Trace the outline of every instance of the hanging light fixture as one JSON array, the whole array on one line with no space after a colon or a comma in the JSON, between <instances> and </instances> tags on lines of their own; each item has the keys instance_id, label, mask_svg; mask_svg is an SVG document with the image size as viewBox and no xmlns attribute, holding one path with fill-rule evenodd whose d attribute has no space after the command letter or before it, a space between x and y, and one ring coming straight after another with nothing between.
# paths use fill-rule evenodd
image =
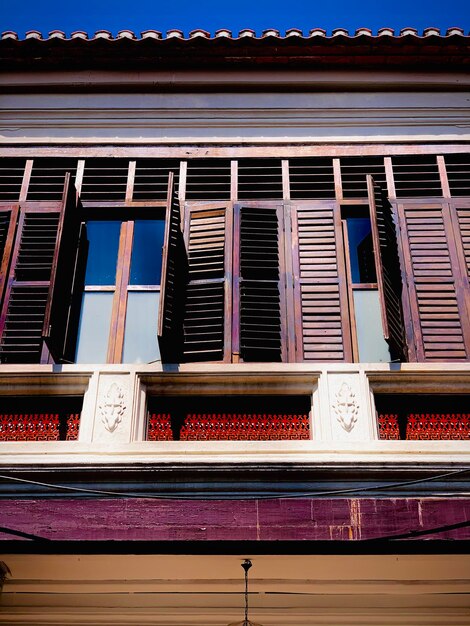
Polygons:
<instances>
[{"instance_id":1,"label":"hanging light fixture","mask_svg":"<svg viewBox=\"0 0 470 626\"><path fill-rule=\"evenodd\" d=\"M252 563L250 559L246 559L241 565L244 570L245 582L245 590L244 594L245 604L245 611L244 620L240 622L231 623L227 626L261 626L261 625L251 621L248 618L248 570L252 567Z\"/></svg>"}]
</instances>

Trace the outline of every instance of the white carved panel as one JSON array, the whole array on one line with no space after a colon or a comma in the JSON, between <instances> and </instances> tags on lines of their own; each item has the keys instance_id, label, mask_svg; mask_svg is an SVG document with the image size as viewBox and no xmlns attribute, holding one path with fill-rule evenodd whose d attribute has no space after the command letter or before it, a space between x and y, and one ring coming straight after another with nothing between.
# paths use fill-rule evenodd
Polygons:
<instances>
[{"instance_id":1,"label":"white carved panel","mask_svg":"<svg viewBox=\"0 0 470 626\"><path fill-rule=\"evenodd\" d=\"M126 374L120 375L112 375L100 374L95 417L94 440L102 441L105 440L111 443L130 442L132 407L131 376Z\"/></svg>"},{"instance_id":2,"label":"white carved panel","mask_svg":"<svg viewBox=\"0 0 470 626\"><path fill-rule=\"evenodd\" d=\"M370 414L369 403L364 391L360 373L338 373L328 373L328 392L329 416L332 439L338 441L363 441L370 439Z\"/></svg>"}]
</instances>

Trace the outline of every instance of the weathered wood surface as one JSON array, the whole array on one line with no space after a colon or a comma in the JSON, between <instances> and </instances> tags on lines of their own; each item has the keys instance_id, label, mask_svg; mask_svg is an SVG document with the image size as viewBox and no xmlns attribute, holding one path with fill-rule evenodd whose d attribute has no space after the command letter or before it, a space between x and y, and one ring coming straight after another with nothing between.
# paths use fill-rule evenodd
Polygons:
<instances>
[{"instance_id":1,"label":"weathered wood surface","mask_svg":"<svg viewBox=\"0 0 470 626\"><path fill-rule=\"evenodd\" d=\"M470 526L462 524L470 519L470 499L410 499L406 498L384 499L314 499L308 498L261 500L197 500L101 499L53 499L43 500L2 500L0 516L0 540L25 540L17 533L24 533L51 540L112 541L228 541L261 541L368 540L412 533L423 539L470 540ZM425 533L439 528L441 532ZM448 526L457 528L441 530Z\"/></svg>"}]
</instances>

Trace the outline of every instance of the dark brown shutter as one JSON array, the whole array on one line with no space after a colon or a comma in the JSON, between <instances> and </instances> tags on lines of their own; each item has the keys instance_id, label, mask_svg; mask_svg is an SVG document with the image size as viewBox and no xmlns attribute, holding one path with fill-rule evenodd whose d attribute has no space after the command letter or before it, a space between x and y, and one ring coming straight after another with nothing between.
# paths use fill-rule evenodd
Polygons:
<instances>
[{"instance_id":1,"label":"dark brown shutter","mask_svg":"<svg viewBox=\"0 0 470 626\"><path fill-rule=\"evenodd\" d=\"M293 261L296 327L297 361L352 361L352 355L344 251L342 240L341 219L339 206L334 203L320 202L301 206L292 206Z\"/></svg>"},{"instance_id":2,"label":"dark brown shutter","mask_svg":"<svg viewBox=\"0 0 470 626\"><path fill-rule=\"evenodd\" d=\"M188 256L188 279L184 315L184 336L183 357L184 361L229 361L231 353L231 316L232 216L229 203L210 203L202 204L196 203L186 205L185 218L185 238Z\"/></svg>"},{"instance_id":3,"label":"dark brown shutter","mask_svg":"<svg viewBox=\"0 0 470 626\"><path fill-rule=\"evenodd\" d=\"M1 206L0 211L0 304L1 302L8 274L9 266L13 247L16 228L18 217L19 209L18 205L14 205L10 207Z\"/></svg>"},{"instance_id":4,"label":"dark brown shutter","mask_svg":"<svg viewBox=\"0 0 470 626\"><path fill-rule=\"evenodd\" d=\"M59 230L59 226L63 207L61 203L35 204L22 205L10 266L0 321L0 361L4 363L38 363L41 359L43 327Z\"/></svg>"},{"instance_id":5,"label":"dark brown shutter","mask_svg":"<svg viewBox=\"0 0 470 626\"><path fill-rule=\"evenodd\" d=\"M393 210L381 186L374 182L372 176L368 175L367 182L373 243L383 326L384 336L390 347L392 358L407 361L407 354L402 305L402 289L403 289L395 225L393 217Z\"/></svg>"},{"instance_id":6,"label":"dark brown shutter","mask_svg":"<svg viewBox=\"0 0 470 626\"><path fill-rule=\"evenodd\" d=\"M234 284L233 297L234 314L239 316L233 323L239 328L234 337L234 353L238 352L243 361L281 362L286 360L286 319L284 255L284 247L282 238L283 228L283 216L282 207L272 208L236 205L235 209L234 224L235 239L233 280Z\"/></svg>"},{"instance_id":7,"label":"dark brown shutter","mask_svg":"<svg viewBox=\"0 0 470 626\"><path fill-rule=\"evenodd\" d=\"M162 271L158 327L158 337L162 362L176 362L181 361L183 333L183 311L187 277L187 258L181 226L181 217L180 204L176 196L174 177L174 172L169 173L164 239L162 255Z\"/></svg>"},{"instance_id":8,"label":"dark brown shutter","mask_svg":"<svg viewBox=\"0 0 470 626\"><path fill-rule=\"evenodd\" d=\"M65 181L57 235L57 241L53 258L42 333L43 338L55 362L59 362L64 359L66 338L72 311L74 288L78 279L77 271L79 267L81 245L85 238L80 236L81 230L81 215L77 191L71 180L71 176L68 172L65 177Z\"/></svg>"},{"instance_id":9,"label":"dark brown shutter","mask_svg":"<svg viewBox=\"0 0 470 626\"><path fill-rule=\"evenodd\" d=\"M448 203L433 202L428 204L415 204L399 205L399 213L401 236L409 293L410 306L418 361L457 361L468 360L470 353L470 322L465 302L468 297L468 281L464 280L462 266L457 248L458 244L453 231Z\"/></svg>"}]
</instances>

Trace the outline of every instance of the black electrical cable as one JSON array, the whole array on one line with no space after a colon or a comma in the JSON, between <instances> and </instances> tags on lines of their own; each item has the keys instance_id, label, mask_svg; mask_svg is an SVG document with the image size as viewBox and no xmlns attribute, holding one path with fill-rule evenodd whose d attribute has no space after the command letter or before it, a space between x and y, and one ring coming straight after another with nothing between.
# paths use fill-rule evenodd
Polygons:
<instances>
[{"instance_id":1,"label":"black electrical cable","mask_svg":"<svg viewBox=\"0 0 470 626\"><path fill-rule=\"evenodd\" d=\"M453 476L470 473L470 468L456 470L433 476L402 482L324 491L319 491L251 496L246 494L233 495L229 497L225 496L216 496L206 493L202 499L200 494L182 494L178 495L162 494L155 495L130 492L121 492L69 486L36 481L12 476L0 475L0 479L8 481L23 483L63 491L120 497L124 498L178 500L196 500L205 499L210 500L214 499L221 500L251 500L311 497L323 497L333 495L339 495L351 493L357 493L398 488L427 482L431 482ZM459 497L470 494L465 493L455 494Z\"/></svg>"}]
</instances>

